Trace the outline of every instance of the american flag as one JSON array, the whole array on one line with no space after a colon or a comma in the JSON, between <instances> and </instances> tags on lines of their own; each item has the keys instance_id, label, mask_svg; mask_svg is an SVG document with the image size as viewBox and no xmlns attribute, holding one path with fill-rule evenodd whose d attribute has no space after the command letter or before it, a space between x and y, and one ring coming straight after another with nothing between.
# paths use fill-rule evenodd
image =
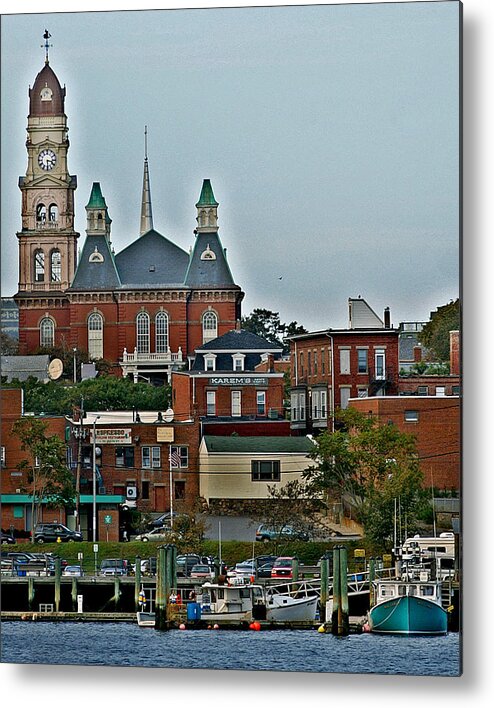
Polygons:
<instances>
[{"instance_id":1,"label":"american flag","mask_svg":"<svg viewBox=\"0 0 494 708\"><path fill-rule=\"evenodd\" d=\"M170 452L170 462L172 467L180 467L181 465L181 459L177 449L172 449L171 447Z\"/></svg>"}]
</instances>

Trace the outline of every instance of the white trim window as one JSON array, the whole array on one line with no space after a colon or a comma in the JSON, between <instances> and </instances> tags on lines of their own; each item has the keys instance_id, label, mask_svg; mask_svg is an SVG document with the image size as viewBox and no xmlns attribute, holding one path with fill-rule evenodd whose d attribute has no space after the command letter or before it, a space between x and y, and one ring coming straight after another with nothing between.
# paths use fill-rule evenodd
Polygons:
<instances>
[{"instance_id":1,"label":"white trim window","mask_svg":"<svg viewBox=\"0 0 494 708\"><path fill-rule=\"evenodd\" d=\"M169 321L168 314L163 311L159 311L155 317L155 351L158 353L165 353L168 351L169 341Z\"/></svg>"},{"instance_id":2,"label":"white trim window","mask_svg":"<svg viewBox=\"0 0 494 708\"><path fill-rule=\"evenodd\" d=\"M6 465L6 450L5 446L1 446L1 468L4 468Z\"/></svg>"},{"instance_id":3,"label":"white trim window","mask_svg":"<svg viewBox=\"0 0 494 708\"><path fill-rule=\"evenodd\" d=\"M279 482L281 479L281 465L279 460L251 460L251 481L272 482Z\"/></svg>"},{"instance_id":4,"label":"white trim window","mask_svg":"<svg viewBox=\"0 0 494 708\"><path fill-rule=\"evenodd\" d=\"M161 448L158 446L144 446L141 448L142 460L142 467L148 469L156 469L161 467Z\"/></svg>"},{"instance_id":5,"label":"white trim window","mask_svg":"<svg viewBox=\"0 0 494 708\"><path fill-rule=\"evenodd\" d=\"M404 418L405 422L418 422L419 418L419 412L416 410L405 410L404 414Z\"/></svg>"},{"instance_id":6,"label":"white trim window","mask_svg":"<svg viewBox=\"0 0 494 708\"><path fill-rule=\"evenodd\" d=\"M44 317L40 323L40 347L53 347L55 339L55 330L54 321L49 317Z\"/></svg>"},{"instance_id":7,"label":"white trim window","mask_svg":"<svg viewBox=\"0 0 494 708\"><path fill-rule=\"evenodd\" d=\"M149 353L150 349L150 322L149 313L142 311L138 313L136 320L136 347L138 353Z\"/></svg>"},{"instance_id":8,"label":"white trim window","mask_svg":"<svg viewBox=\"0 0 494 708\"><path fill-rule=\"evenodd\" d=\"M43 282L45 278L45 255L42 249L36 249L34 252L34 278L35 282Z\"/></svg>"},{"instance_id":9,"label":"white trim window","mask_svg":"<svg viewBox=\"0 0 494 708\"><path fill-rule=\"evenodd\" d=\"M232 417L239 417L242 415L241 404L241 391L237 390L233 390L231 393L231 413Z\"/></svg>"},{"instance_id":10,"label":"white trim window","mask_svg":"<svg viewBox=\"0 0 494 708\"><path fill-rule=\"evenodd\" d=\"M206 415L211 417L216 416L216 391L206 391Z\"/></svg>"},{"instance_id":11,"label":"white trim window","mask_svg":"<svg viewBox=\"0 0 494 708\"><path fill-rule=\"evenodd\" d=\"M319 411L320 401L320 392L317 390L313 390L311 397L312 415L312 419L315 420L319 419L320 415L320 409Z\"/></svg>"},{"instance_id":12,"label":"white trim window","mask_svg":"<svg viewBox=\"0 0 494 708\"><path fill-rule=\"evenodd\" d=\"M61 253L57 248L51 252L50 259L50 278L51 282L59 283L61 282L62 264L62 260Z\"/></svg>"},{"instance_id":13,"label":"white trim window","mask_svg":"<svg viewBox=\"0 0 494 708\"><path fill-rule=\"evenodd\" d=\"M188 446L170 446L170 452L171 466L173 469L184 468L188 467ZM180 459L180 463L178 462Z\"/></svg>"},{"instance_id":14,"label":"white trim window","mask_svg":"<svg viewBox=\"0 0 494 708\"><path fill-rule=\"evenodd\" d=\"M386 364L385 349L375 349L375 380L384 380L386 377Z\"/></svg>"},{"instance_id":15,"label":"white trim window","mask_svg":"<svg viewBox=\"0 0 494 708\"><path fill-rule=\"evenodd\" d=\"M205 371L215 371L216 369L216 357L217 355L210 353L204 355L204 363Z\"/></svg>"},{"instance_id":16,"label":"white trim window","mask_svg":"<svg viewBox=\"0 0 494 708\"><path fill-rule=\"evenodd\" d=\"M368 350L364 348L358 348L357 350L358 366L357 370L359 374L368 374Z\"/></svg>"},{"instance_id":17,"label":"white trim window","mask_svg":"<svg viewBox=\"0 0 494 708\"><path fill-rule=\"evenodd\" d=\"M343 386L341 387L340 388L340 408L345 410L348 406L348 404L351 392L351 387Z\"/></svg>"},{"instance_id":18,"label":"white trim window","mask_svg":"<svg viewBox=\"0 0 494 708\"><path fill-rule=\"evenodd\" d=\"M256 391L256 414L259 416L266 416L266 391Z\"/></svg>"},{"instance_id":19,"label":"white trim window","mask_svg":"<svg viewBox=\"0 0 494 708\"><path fill-rule=\"evenodd\" d=\"M327 392L326 390L322 390L318 393L320 393L320 410L321 414L320 417L324 420L327 416Z\"/></svg>"},{"instance_id":20,"label":"white trim window","mask_svg":"<svg viewBox=\"0 0 494 708\"><path fill-rule=\"evenodd\" d=\"M233 363L233 371L238 372L244 371L244 365L245 355L240 353L239 353L232 355Z\"/></svg>"},{"instance_id":21,"label":"white trim window","mask_svg":"<svg viewBox=\"0 0 494 708\"><path fill-rule=\"evenodd\" d=\"M98 359L103 358L103 318L101 314L97 312L93 312L88 318L88 354L91 359Z\"/></svg>"},{"instance_id":22,"label":"white trim window","mask_svg":"<svg viewBox=\"0 0 494 708\"><path fill-rule=\"evenodd\" d=\"M216 314L212 311L208 311L204 313L202 319L203 343L206 343L214 339L218 336L218 319Z\"/></svg>"}]
</instances>

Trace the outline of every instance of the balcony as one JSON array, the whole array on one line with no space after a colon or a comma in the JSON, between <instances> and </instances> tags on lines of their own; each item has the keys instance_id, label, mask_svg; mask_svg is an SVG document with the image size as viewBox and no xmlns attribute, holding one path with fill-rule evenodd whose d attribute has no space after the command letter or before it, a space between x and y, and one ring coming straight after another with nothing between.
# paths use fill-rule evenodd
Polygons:
<instances>
[{"instance_id":1,"label":"balcony","mask_svg":"<svg viewBox=\"0 0 494 708\"><path fill-rule=\"evenodd\" d=\"M139 377L144 378L142 374L163 374L168 375L173 370L183 365L185 360L180 346L177 352L172 352L169 347L166 352L138 352L136 348L130 353L124 347L122 358L119 362L124 377L131 375L134 377L134 382L138 381Z\"/></svg>"}]
</instances>

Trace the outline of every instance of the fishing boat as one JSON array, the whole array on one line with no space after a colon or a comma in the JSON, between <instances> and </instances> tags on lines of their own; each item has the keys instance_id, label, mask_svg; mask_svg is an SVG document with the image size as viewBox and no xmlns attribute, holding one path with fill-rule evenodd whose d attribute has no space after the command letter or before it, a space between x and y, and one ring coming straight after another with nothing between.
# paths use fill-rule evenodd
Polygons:
<instances>
[{"instance_id":1,"label":"fishing boat","mask_svg":"<svg viewBox=\"0 0 494 708\"><path fill-rule=\"evenodd\" d=\"M312 587L310 583L303 581L267 587L265 591L266 605L266 620L274 622L314 622L317 614L319 598L319 593Z\"/></svg>"},{"instance_id":2,"label":"fishing boat","mask_svg":"<svg viewBox=\"0 0 494 708\"><path fill-rule=\"evenodd\" d=\"M447 633L447 613L442 604L442 583L440 579L433 578L433 570L421 563L410 565L405 565L394 579L379 579L372 582L375 603L369 611L368 618L369 630L374 633L411 635L439 635Z\"/></svg>"},{"instance_id":3,"label":"fishing boat","mask_svg":"<svg viewBox=\"0 0 494 708\"><path fill-rule=\"evenodd\" d=\"M138 611L136 614L138 626L143 627L155 627L155 613L151 611Z\"/></svg>"}]
</instances>

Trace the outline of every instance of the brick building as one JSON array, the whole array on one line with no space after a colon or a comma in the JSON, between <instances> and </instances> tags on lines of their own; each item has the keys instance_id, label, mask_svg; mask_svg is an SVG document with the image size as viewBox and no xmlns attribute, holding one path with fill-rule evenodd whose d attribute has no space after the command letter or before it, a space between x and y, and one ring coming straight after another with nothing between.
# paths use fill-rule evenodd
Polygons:
<instances>
[{"instance_id":1,"label":"brick building","mask_svg":"<svg viewBox=\"0 0 494 708\"><path fill-rule=\"evenodd\" d=\"M349 405L363 413L376 416L383 425L390 421L396 425L400 431L415 435L421 468L424 474L424 486L448 490L460 490L461 469L460 430L461 417L460 412L460 400L458 396L439 397L435 396L415 396L411 398L404 396L387 396L364 399L350 399Z\"/></svg>"},{"instance_id":2,"label":"brick building","mask_svg":"<svg viewBox=\"0 0 494 708\"><path fill-rule=\"evenodd\" d=\"M389 309L385 310L383 319L379 318L363 298L349 298L349 329L328 329L290 337L291 369L291 429L299 433L316 432L327 427L333 409L346 408L351 397L370 397L396 394L398 390L398 330L391 327Z\"/></svg>"},{"instance_id":3,"label":"brick building","mask_svg":"<svg viewBox=\"0 0 494 708\"><path fill-rule=\"evenodd\" d=\"M172 411L164 412L103 411L87 413L82 421L72 420L70 441L72 465L77 480L77 465L80 460L80 493L82 497L93 494L93 453L95 458L97 504L102 506L102 512L107 508L106 500L115 498L119 500L117 517L111 527L111 533L118 538L119 529L130 526L129 512L134 509L143 514L155 515L171 509L171 497L174 505L182 501L187 507L194 503L199 493L198 465L199 425L193 421L175 421ZM91 535L91 513L81 505L81 526L83 531ZM99 521L98 534L101 539L104 529ZM93 430L96 434L93 442Z\"/></svg>"},{"instance_id":4,"label":"brick building","mask_svg":"<svg viewBox=\"0 0 494 708\"><path fill-rule=\"evenodd\" d=\"M18 180L22 196L21 229L17 234L19 253L19 274L18 291L14 298L19 312L19 354L31 354L39 347L59 346L86 354L93 360L104 358L112 364L116 373L137 378L141 376L159 381L168 379L171 371L185 363L196 347L230 330L241 317L242 289L234 282L218 232L218 205L209 180L204 180L198 202L193 246L189 254L153 228L147 146L145 151L140 233L132 243L116 254L112 244L111 219L100 184L94 182L86 209L86 239L78 258L78 233L74 230L75 197L78 179L67 171L69 146L67 120L64 110L66 92L49 64L47 51L46 61L29 92L28 138L26 143L28 160L27 173Z\"/></svg>"},{"instance_id":5,"label":"brick building","mask_svg":"<svg viewBox=\"0 0 494 708\"><path fill-rule=\"evenodd\" d=\"M27 532L31 530L32 520L31 498L28 493L29 485L26 471L20 471L17 467L23 460L31 461L27 453L21 449L21 442L18 437L12 434L12 428L15 422L24 415L23 404L23 390L18 388L2 388L0 392L1 424L1 526L3 530L11 528L21 532ZM56 435L64 441L67 422L63 416L47 416L42 418L47 424L47 436ZM65 509L55 509L47 507L46 500L41 503L41 516L40 521L56 521L64 523L67 521L67 514Z\"/></svg>"},{"instance_id":6,"label":"brick building","mask_svg":"<svg viewBox=\"0 0 494 708\"><path fill-rule=\"evenodd\" d=\"M172 406L178 421L196 417L201 420L203 434L221 434L227 429L231 433L255 435L281 435L289 433L289 426L284 419L284 372L276 370L276 361L281 357L282 349L263 338L241 329L235 329L197 348L190 371L172 373Z\"/></svg>"}]
</instances>

